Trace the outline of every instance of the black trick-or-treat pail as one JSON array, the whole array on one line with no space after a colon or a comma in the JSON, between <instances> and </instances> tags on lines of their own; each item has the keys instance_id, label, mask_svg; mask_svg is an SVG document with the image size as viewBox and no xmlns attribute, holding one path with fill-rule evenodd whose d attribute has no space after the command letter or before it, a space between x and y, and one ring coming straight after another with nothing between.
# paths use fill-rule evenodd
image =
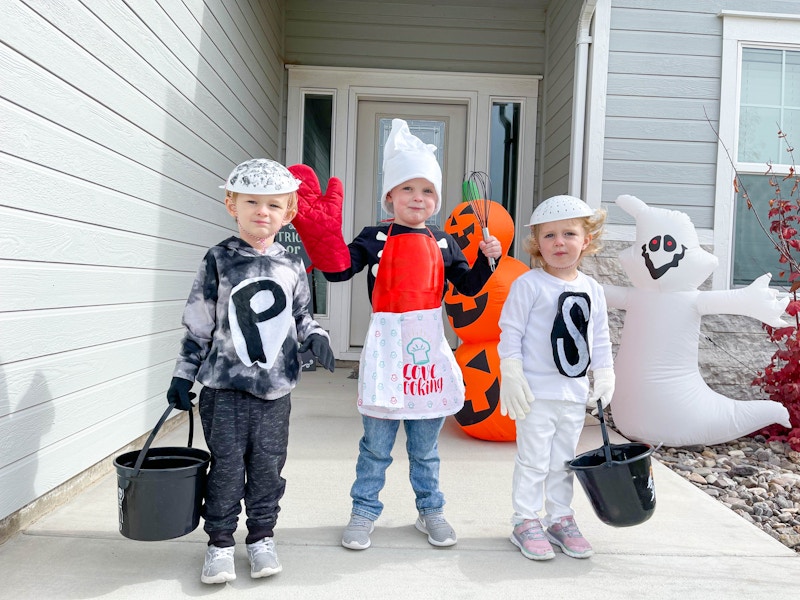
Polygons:
<instances>
[{"instance_id":1,"label":"black trick-or-treat pail","mask_svg":"<svg viewBox=\"0 0 800 600\"><path fill-rule=\"evenodd\" d=\"M210 455L207 451L191 447L193 434L193 411L188 411L190 426L188 447L161 447L151 448L150 444L173 407L170 405L150 435L142 450L127 452L117 457L113 462L117 470L119 527L121 534L126 538L143 541L156 541L172 539L188 534L198 527L201 515Z\"/></svg>"},{"instance_id":2,"label":"black trick-or-treat pail","mask_svg":"<svg viewBox=\"0 0 800 600\"><path fill-rule=\"evenodd\" d=\"M604 446L582 454L568 463L587 495L598 518L606 524L618 527L638 525L650 518L655 510L656 501L650 456L655 449L652 445L641 443L610 444L611 462L607 461Z\"/></svg>"}]
</instances>

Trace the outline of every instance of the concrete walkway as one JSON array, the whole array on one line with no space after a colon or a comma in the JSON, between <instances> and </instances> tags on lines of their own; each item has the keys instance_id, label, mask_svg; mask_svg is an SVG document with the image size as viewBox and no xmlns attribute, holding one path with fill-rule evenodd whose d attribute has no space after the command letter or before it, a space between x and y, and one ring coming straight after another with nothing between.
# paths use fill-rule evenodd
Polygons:
<instances>
[{"instance_id":1,"label":"concrete walkway","mask_svg":"<svg viewBox=\"0 0 800 600\"><path fill-rule=\"evenodd\" d=\"M610 527L598 520L577 481L574 505L582 531L595 547L595 556L581 561L558 553L553 561L527 561L508 540L514 443L483 442L469 437L449 418L441 437L441 486L448 501L445 514L460 536L458 544L450 548L433 548L414 527L415 511L401 433L382 499L386 506L367 551L349 551L340 545L341 532L349 517L350 494L361 426L354 399L356 383L345 366L332 375L323 370L305 373L294 394L289 456L284 473L288 484L275 537L284 572L267 579L251 580L241 530L237 552L237 581L212 587L199 582L206 540L201 528L175 541L135 542L118 534L115 471L0 546L0 597L9 599L80 598L149 599L209 596L216 598L351 599L394 598L481 599L711 599L796 598L800 588L800 557L654 460L657 507L651 520L627 529ZM602 445L598 423L589 417L578 452ZM157 440L157 446L186 446L187 424ZM195 446L204 447L198 421ZM612 443L625 441L614 434Z\"/></svg>"}]
</instances>

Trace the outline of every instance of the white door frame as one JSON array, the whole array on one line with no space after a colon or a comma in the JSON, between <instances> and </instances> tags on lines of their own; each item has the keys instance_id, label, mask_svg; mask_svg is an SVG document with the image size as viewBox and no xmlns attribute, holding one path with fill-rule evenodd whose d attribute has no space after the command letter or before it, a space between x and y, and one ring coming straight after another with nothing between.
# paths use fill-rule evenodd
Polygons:
<instances>
[{"instance_id":1,"label":"white door frame","mask_svg":"<svg viewBox=\"0 0 800 600\"><path fill-rule=\"evenodd\" d=\"M517 215L512 215L517 223L533 210L536 122L539 76L495 75L464 73L320 67L287 65L288 75L287 114L285 163L289 165L302 162L303 102L306 94L328 94L333 98L331 175L341 178L344 184L343 232L346 242L353 238L356 138L356 112L361 99L419 102L463 103L467 106L466 167L468 171L489 171L489 129L491 109L494 102L519 102L521 106L521 133L523 142L520 148ZM336 359L358 360L360 351L348 347L350 286L330 284L328 290L328 314L315 317L331 333L332 345ZM519 226L515 243L522 237Z\"/></svg>"}]
</instances>

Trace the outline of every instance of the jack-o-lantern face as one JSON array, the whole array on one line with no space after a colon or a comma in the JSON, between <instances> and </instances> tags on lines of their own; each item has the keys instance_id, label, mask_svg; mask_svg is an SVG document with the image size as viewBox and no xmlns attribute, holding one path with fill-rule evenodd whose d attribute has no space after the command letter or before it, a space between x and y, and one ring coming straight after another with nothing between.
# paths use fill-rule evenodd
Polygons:
<instances>
[{"instance_id":1,"label":"jack-o-lantern face","mask_svg":"<svg viewBox=\"0 0 800 600\"><path fill-rule=\"evenodd\" d=\"M499 413L499 395L500 383L499 360L496 341L484 343L461 344L454 353L463 373L466 395L464 407L455 416L457 422L468 435L479 439L493 441L514 441L516 434L516 429L513 421Z\"/></svg>"},{"instance_id":2,"label":"jack-o-lantern face","mask_svg":"<svg viewBox=\"0 0 800 600\"><path fill-rule=\"evenodd\" d=\"M475 296L468 296L458 293L459 292L451 287L445 295L445 307L453 329L457 331L468 328L479 320L485 313L489 297L488 292L482 292Z\"/></svg>"},{"instance_id":3,"label":"jack-o-lantern face","mask_svg":"<svg viewBox=\"0 0 800 600\"><path fill-rule=\"evenodd\" d=\"M474 264L479 250L479 242L483 239L481 228L475 215L472 206L469 202L463 202L457 206L445 221L444 230L454 237L470 265ZM514 237L514 225L513 220L505 208L499 203L490 201L487 227L490 233L496 237L501 244L503 255L508 252Z\"/></svg>"},{"instance_id":4,"label":"jack-o-lantern face","mask_svg":"<svg viewBox=\"0 0 800 600\"><path fill-rule=\"evenodd\" d=\"M475 261L476 254L468 249L471 241L474 237L476 230L479 226L471 207L468 203L461 203L454 211L447 220L444 227L445 231L451 234L461 249L465 254L470 265Z\"/></svg>"},{"instance_id":5,"label":"jack-o-lantern face","mask_svg":"<svg viewBox=\"0 0 800 600\"><path fill-rule=\"evenodd\" d=\"M444 297L444 305L452 328L462 342L477 342L489 340L498 340L500 335L499 316L511 285L518 276L529 270L528 266L512 257L504 256L499 262L495 271L479 293L473 297L460 294L450 286Z\"/></svg>"},{"instance_id":6,"label":"jack-o-lantern face","mask_svg":"<svg viewBox=\"0 0 800 600\"><path fill-rule=\"evenodd\" d=\"M514 237L514 224L510 215L499 203L491 202L487 227L490 233L500 241L503 255L482 290L474 296L461 295L451 287L444 295L445 308L452 328L463 343L455 350L455 357L462 370L466 394L464 408L454 416L466 434L479 439L493 441L513 441L517 435L514 421L499 413L499 391L500 387L499 358L497 351L500 333L499 316L512 282L529 269L527 265L507 255ZM458 243L471 266L477 258L482 234L481 228L470 204L465 202L459 205L446 220L444 228Z\"/></svg>"}]
</instances>

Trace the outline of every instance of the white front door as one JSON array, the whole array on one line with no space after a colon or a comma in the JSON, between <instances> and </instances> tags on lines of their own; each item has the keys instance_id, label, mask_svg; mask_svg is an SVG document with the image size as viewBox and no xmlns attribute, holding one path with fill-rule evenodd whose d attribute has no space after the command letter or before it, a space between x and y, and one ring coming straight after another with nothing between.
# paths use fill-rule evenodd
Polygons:
<instances>
[{"instance_id":1,"label":"white front door","mask_svg":"<svg viewBox=\"0 0 800 600\"><path fill-rule=\"evenodd\" d=\"M410 131L425 142L437 146L437 157L443 170L442 210L428 221L442 230L445 218L461 200L461 184L465 176L467 106L463 104L433 104L413 102L377 101L360 101L358 107L356 148L354 233L358 234L364 227L375 225L388 216L381 210L380 191L382 187L382 150L391 128L392 118L402 118L408 122ZM360 348L363 344L368 327L371 309L367 293L366 272L362 272L351 281L349 343L350 348ZM455 336L451 334L451 344L456 344Z\"/></svg>"}]
</instances>

